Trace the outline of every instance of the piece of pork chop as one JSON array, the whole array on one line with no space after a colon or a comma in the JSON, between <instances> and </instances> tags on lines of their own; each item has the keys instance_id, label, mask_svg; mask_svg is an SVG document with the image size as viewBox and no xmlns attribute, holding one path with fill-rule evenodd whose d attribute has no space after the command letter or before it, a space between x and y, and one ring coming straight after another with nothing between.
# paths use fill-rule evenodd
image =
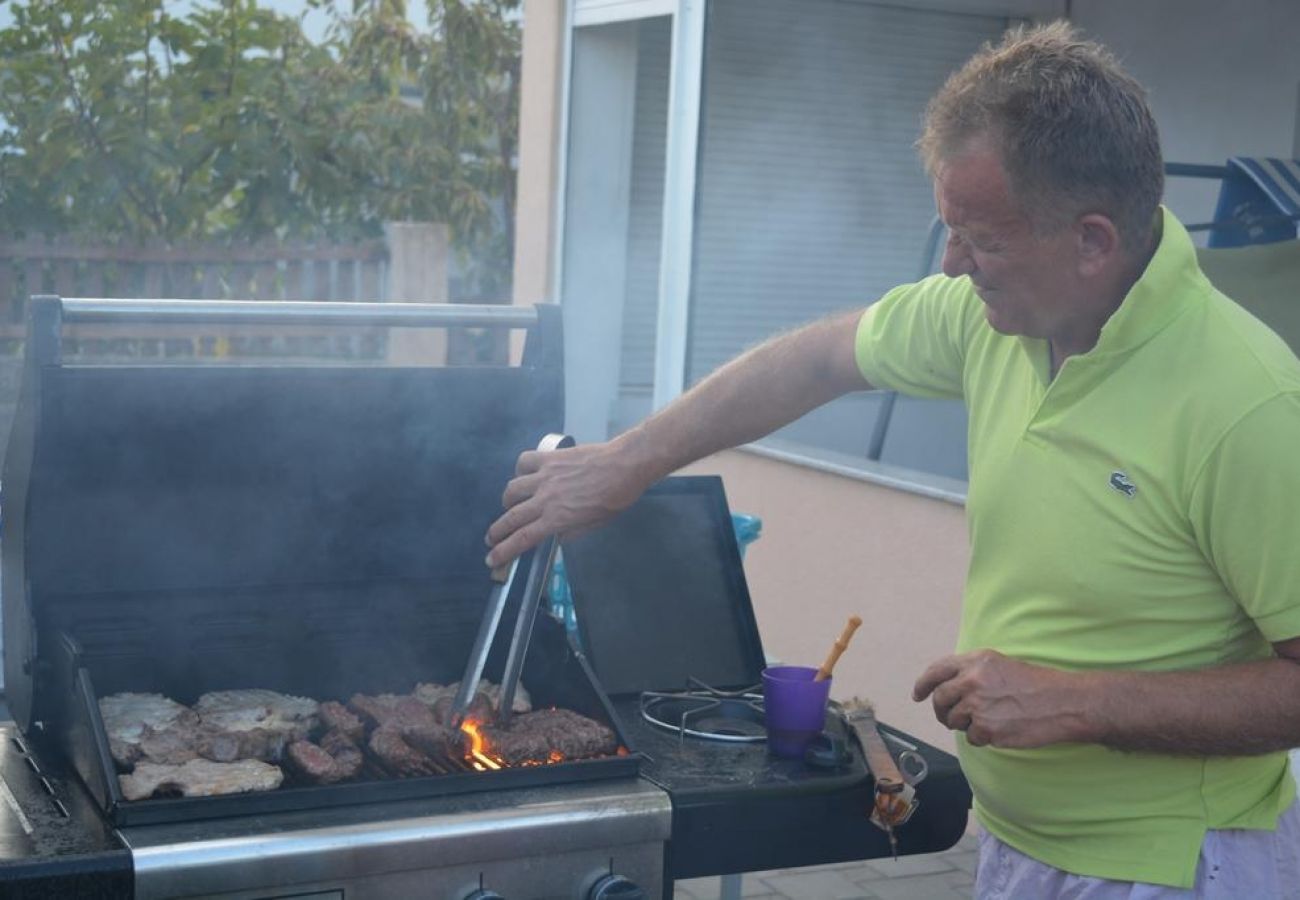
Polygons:
<instances>
[{"instance_id":1,"label":"piece of pork chop","mask_svg":"<svg viewBox=\"0 0 1300 900\"><path fill-rule=\"evenodd\" d=\"M160 694L152 693L120 693L101 698L98 702L101 716L109 742L111 755L118 766L127 770L143 757L141 742L152 735L174 729L185 730L196 726L200 718L193 710Z\"/></svg>"},{"instance_id":2,"label":"piece of pork chop","mask_svg":"<svg viewBox=\"0 0 1300 900\"><path fill-rule=\"evenodd\" d=\"M148 762L139 763L132 774L119 775L119 782L124 798L131 801L144 799L159 793L192 797L272 790L279 787L283 780L283 772L277 767L260 761L247 759L224 763L195 759L180 765L167 765Z\"/></svg>"},{"instance_id":3,"label":"piece of pork chop","mask_svg":"<svg viewBox=\"0 0 1300 900\"><path fill-rule=\"evenodd\" d=\"M241 755L265 760L278 761L285 746L293 741L307 738L317 725L318 704L315 700L283 694L265 689L246 689L211 692L200 697L194 708L204 725L212 729L241 735Z\"/></svg>"}]
</instances>

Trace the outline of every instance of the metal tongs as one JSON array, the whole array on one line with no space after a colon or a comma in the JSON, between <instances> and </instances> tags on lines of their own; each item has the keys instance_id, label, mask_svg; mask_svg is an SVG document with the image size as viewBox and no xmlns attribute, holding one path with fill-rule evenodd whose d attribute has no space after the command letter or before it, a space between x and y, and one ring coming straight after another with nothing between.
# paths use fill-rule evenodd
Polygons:
<instances>
[{"instance_id":1,"label":"metal tongs","mask_svg":"<svg viewBox=\"0 0 1300 900\"><path fill-rule=\"evenodd\" d=\"M545 584L554 563L557 544L555 537L549 537L536 547L532 553L526 581L502 678L497 713L497 723L503 727L509 725L514 700ZM493 586L490 591L480 626L450 712L449 724L458 729L462 724L476 691L520 566L520 556L507 566L492 571ZM542 438L537 448L540 452L576 446L574 439L567 435L551 433Z\"/></svg>"}]
</instances>

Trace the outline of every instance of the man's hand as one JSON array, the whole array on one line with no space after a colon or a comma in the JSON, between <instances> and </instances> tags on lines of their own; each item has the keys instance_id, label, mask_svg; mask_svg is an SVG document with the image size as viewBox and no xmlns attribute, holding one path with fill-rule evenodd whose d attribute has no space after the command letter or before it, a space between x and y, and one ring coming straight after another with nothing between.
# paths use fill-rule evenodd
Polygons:
<instances>
[{"instance_id":1,"label":"man's hand","mask_svg":"<svg viewBox=\"0 0 1300 900\"><path fill-rule=\"evenodd\" d=\"M650 485L687 464L724 449L755 440L847 392L870 389L856 363L855 338L860 312L845 312L822 319L756 347L716 371L641 424L607 443L547 452L526 452L520 456L516 475L503 494L504 515L489 527L487 564L498 568L550 535L572 536L605 520L632 504Z\"/></svg>"},{"instance_id":2,"label":"man's hand","mask_svg":"<svg viewBox=\"0 0 1300 900\"><path fill-rule=\"evenodd\" d=\"M491 548L486 561L492 568L503 565L550 536L572 536L601 523L632 504L655 479L617 441L551 451L529 451L522 454L517 462L516 477L509 482L503 495L504 514L491 525L487 534L487 543Z\"/></svg>"},{"instance_id":3,"label":"man's hand","mask_svg":"<svg viewBox=\"0 0 1300 900\"><path fill-rule=\"evenodd\" d=\"M968 742L974 745L991 745L1004 748L1029 748L1069 741L1086 740L1078 675L1017 661L990 649L945 657L931 664L914 684L913 699L919 702L930 696L937 720L948 728L965 732Z\"/></svg>"}]
</instances>

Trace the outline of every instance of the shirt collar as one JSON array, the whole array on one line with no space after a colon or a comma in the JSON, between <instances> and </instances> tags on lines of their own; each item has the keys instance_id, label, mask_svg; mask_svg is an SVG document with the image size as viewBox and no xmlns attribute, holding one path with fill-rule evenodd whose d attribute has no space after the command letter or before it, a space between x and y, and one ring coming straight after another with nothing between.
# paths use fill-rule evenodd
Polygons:
<instances>
[{"instance_id":1,"label":"shirt collar","mask_svg":"<svg viewBox=\"0 0 1300 900\"><path fill-rule=\"evenodd\" d=\"M1102 327L1096 346L1086 356L1102 356L1131 351L1156 335L1178 315L1187 309L1189 298L1188 290L1199 278L1195 247L1186 229L1168 209L1162 205L1160 211L1162 218L1162 231L1159 245L1142 274L1130 289L1119 307Z\"/></svg>"}]
</instances>

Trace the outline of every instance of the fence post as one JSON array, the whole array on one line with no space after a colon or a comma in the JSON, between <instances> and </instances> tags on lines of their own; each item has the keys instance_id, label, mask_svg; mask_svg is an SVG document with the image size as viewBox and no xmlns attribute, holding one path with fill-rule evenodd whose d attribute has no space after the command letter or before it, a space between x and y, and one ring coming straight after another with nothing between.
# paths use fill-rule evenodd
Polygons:
<instances>
[{"instance_id":1,"label":"fence post","mask_svg":"<svg viewBox=\"0 0 1300 900\"><path fill-rule=\"evenodd\" d=\"M445 224L436 223L390 222L383 225L389 256L387 301L392 302L448 302L449 227ZM398 365L444 366L447 361L447 335L445 329L392 328L389 332L388 351L389 361Z\"/></svg>"}]
</instances>

